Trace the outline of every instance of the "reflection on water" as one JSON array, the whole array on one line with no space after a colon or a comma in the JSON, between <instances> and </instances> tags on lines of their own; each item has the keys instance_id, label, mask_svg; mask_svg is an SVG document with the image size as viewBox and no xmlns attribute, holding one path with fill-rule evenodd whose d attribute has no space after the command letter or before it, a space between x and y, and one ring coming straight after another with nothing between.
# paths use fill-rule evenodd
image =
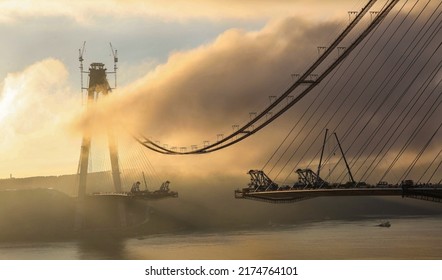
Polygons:
<instances>
[{"instance_id":1,"label":"reflection on water","mask_svg":"<svg viewBox=\"0 0 442 280\"><path fill-rule=\"evenodd\" d=\"M269 224L267 229L256 230L221 232L190 232L179 234L148 235L135 238L124 239L108 236L104 233L99 237L84 239L72 242L30 243L14 243L0 244L0 259L7 259L442 259L442 217L437 216L432 218L407 218L389 219L393 226L389 228L376 227L380 220L342 221L315 222L301 225L281 226Z\"/></svg>"},{"instance_id":2,"label":"reflection on water","mask_svg":"<svg viewBox=\"0 0 442 280\"><path fill-rule=\"evenodd\" d=\"M39 260L43 259L54 260L62 260L77 259L76 256L77 245L72 242L50 242L46 243L9 243L5 244L0 243L0 259L7 260L5 259L14 260Z\"/></svg>"},{"instance_id":3,"label":"reflection on water","mask_svg":"<svg viewBox=\"0 0 442 280\"><path fill-rule=\"evenodd\" d=\"M197 234L177 236L161 236L149 238L142 240L129 240L127 244L128 252L132 258L139 259L440 259L442 255L442 228L441 219L404 219L392 220L393 226L389 228L382 228L375 226L377 221L344 222L338 221L313 223L307 225L282 228L276 226L264 231L250 232L246 231L227 234Z\"/></svg>"},{"instance_id":4,"label":"reflection on water","mask_svg":"<svg viewBox=\"0 0 442 280\"><path fill-rule=\"evenodd\" d=\"M125 239L118 237L113 238L105 235L101 237L83 239L77 243L77 253L78 259L98 259L102 260L111 259L126 259Z\"/></svg>"}]
</instances>

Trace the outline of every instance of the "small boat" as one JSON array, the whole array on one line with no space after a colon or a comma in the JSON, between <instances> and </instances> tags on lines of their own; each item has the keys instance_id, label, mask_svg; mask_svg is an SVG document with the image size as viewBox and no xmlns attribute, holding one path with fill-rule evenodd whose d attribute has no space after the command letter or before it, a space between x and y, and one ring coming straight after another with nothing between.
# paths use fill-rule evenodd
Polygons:
<instances>
[{"instance_id":1,"label":"small boat","mask_svg":"<svg viewBox=\"0 0 442 280\"><path fill-rule=\"evenodd\" d=\"M385 221L387 222L383 222L377 225L380 227L390 227L391 225L389 221Z\"/></svg>"}]
</instances>

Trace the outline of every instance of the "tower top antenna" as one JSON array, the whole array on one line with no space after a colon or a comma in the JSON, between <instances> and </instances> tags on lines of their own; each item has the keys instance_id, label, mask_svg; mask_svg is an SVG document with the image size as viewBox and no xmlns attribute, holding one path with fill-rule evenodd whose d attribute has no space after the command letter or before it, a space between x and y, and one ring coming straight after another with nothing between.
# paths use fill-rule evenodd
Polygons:
<instances>
[{"instance_id":1,"label":"tower top antenna","mask_svg":"<svg viewBox=\"0 0 442 280\"><path fill-rule=\"evenodd\" d=\"M84 72L83 63L84 59L83 56L85 49L85 47L86 41L84 41L81 49L79 49L79 57L80 67L81 83L81 88L80 86L81 92L81 101L83 106L83 88L84 90L83 83L83 73L86 73Z\"/></svg>"},{"instance_id":2,"label":"tower top antenna","mask_svg":"<svg viewBox=\"0 0 442 280\"><path fill-rule=\"evenodd\" d=\"M118 61L118 57L117 50L114 50L112 44L110 43L109 42L111 50L114 60L115 65Z\"/></svg>"},{"instance_id":3,"label":"tower top antenna","mask_svg":"<svg viewBox=\"0 0 442 280\"><path fill-rule=\"evenodd\" d=\"M83 56L85 48L86 40L85 42L84 40L83 45L81 49L79 49L79 60L81 64L84 60L83 57Z\"/></svg>"},{"instance_id":4,"label":"tower top antenna","mask_svg":"<svg viewBox=\"0 0 442 280\"><path fill-rule=\"evenodd\" d=\"M112 43L109 43L113 57L114 61L114 66L115 82L115 89L117 86L117 71L118 55L117 50L113 48Z\"/></svg>"}]
</instances>

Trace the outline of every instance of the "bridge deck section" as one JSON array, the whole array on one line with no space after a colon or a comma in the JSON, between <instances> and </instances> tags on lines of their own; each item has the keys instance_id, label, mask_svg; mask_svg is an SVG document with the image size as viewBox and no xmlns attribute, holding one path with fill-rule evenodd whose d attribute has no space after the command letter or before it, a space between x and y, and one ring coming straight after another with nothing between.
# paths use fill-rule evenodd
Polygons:
<instances>
[{"instance_id":1,"label":"bridge deck section","mask_svg":"<svg viewBox=\"0 0 442 280\"><path fill-rule=\"evenodd\" d=\"M235 198L242 199L262 200L272 202L293 202L318 197L343 196L396 196L409 197L437 202L441 202L442 198L442 186L436 187L420 187L404 189L400 187L379 188L373 187L349 188L319 189L296 189L288 190L266 191L251 191L247 189L239 190L235 190Z\"/></svg>"}]
</instances>

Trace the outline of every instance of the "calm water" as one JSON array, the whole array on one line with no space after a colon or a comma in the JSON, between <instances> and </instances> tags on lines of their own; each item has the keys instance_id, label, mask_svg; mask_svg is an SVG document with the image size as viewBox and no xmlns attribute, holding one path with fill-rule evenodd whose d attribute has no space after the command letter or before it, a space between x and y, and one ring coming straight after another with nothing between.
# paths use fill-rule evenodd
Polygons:
<instances>
[{"instance_id":1,"label":"calm water","mask_svg":"<svg viewBox=\"0 0 442 280\"><path fill-rule=\"evenodd\" d=\"M368 219L357 221L335 221L313 222L300 225L282 226L269 224L267 228L256 230L233 231L214 233L194 232L190 233L141 236L137 238L123 239L102 239L65 242L25 243L0 243L0 259L442 259L442 216L433 216L431 217L416 217L389 219L392 225L389 229L375 226L382 221L375 219Z\"/></svg>"}]
</instances>

